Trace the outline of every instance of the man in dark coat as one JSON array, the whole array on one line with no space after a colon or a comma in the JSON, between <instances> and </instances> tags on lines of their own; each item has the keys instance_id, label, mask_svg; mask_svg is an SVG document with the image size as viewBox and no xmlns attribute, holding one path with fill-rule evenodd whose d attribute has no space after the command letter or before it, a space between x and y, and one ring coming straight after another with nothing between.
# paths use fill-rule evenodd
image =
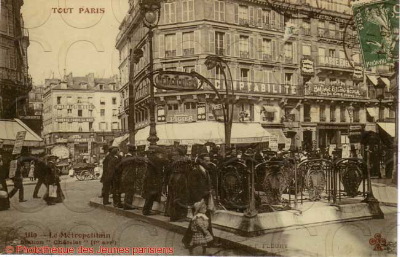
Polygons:
<instances>
[{"instance_id":1,"label":"man in dark coat","mask_svg":"<svg viewBox=\"0 0 400 257\"><path fill-rule=\"evenodd\" d=\"M12 198L19 190L19 202L26 202L26 200L24 200L24 194L23 181L22 168L23 164L21 163L19 159L21 157L18 155L14 155L14 157L10 164L10 169L15 169L15 176L11 178L13 180L14 184L14 188L10 191L9 196L9 198Z\"/></svg>"},{"instance_id":2,"label":"man in dark coat","mask_svg":"<svg viewBox=\"0 0 400 257\"><path fill-rule=\"evenodd\" d=\"M136 147L133 145L127 144L128 152L125 157L124 156L118 166L117 170L120 170L121 174L120 192L125 193L124 202L124 210L130 210L135 209L132 204L135 191L135 183L137 179L137 170L146 166L146 158L137 156L136 151Z\"/></svg>"},{"instance_id":3,"label":"man in dark coat","mask_svg":"<svg viewBox=\"0 0 400 257\"><path fill-rule=\"evenodd\" d=\"M163 183L163 168L165 163L165 157L163 152L161 148L156 146L150 146L148 152L148 163L145 177L144 177L142 197L146 200L142 211L143 215L151 215L151 212L154 201L160 202L161 198Z\"/></svg>"},{"instance_id":4,"label":"man in dark coat","mask_svg":"<svg viewBox=\"0 0 400 257\"><path fill-rule=\"evenodd\" d=\"M8 191L7 186L6 179L8 176L8 172L3 161L3 158L0 154L0 191L5 191L7 194L8 195ZM0 199L0 210L5 210L10 208L10 204L8 196L7 197L3 199Z\"/></svg>"},{"instance_id":5,"label":"man in dark coat","mask_svg":"<svg viewBox=\"0 0 400 257\"><path fill-rule=\"evenodd\" d=\"M38 195L38 193L43 183L44 185L44 180L46 175L46 171L47 167L44 166L46 166L45 163L39 160L38 162L35 162L35 171L34 175L38 180L35 186L33 194L33 198L40 198Z\"/></svg>"},{"instance_id":6,"label":"man in dark coat","mask_svg":"<svg viewBox=\"0 0 400 257\"><path fill-rule=\"evenodd\" d=\"M189 200L188 183L187 179L188 175L192 168L192 162L190 158L186 157L186 149L179 145L176 149L178 157L173 162L171 166L171 174L169 179L168 188L168 196L166 206L166 215L169 216L171 221L177 221L186 218L188 209Z\"/></svg>"},{"instance_id":7,"label":"man in dark coat","mask_svg":"<svg viewBox=\"0 0 400 257\"><path fill-rule=\"evenodd\" d=\"M111 148L110 148L106 145L103 146L104 151L106 151L108 152L103 161L103 172L100 181L103 185L102 190L103 204L106 205L111 204L109 201L109 195L111 188L111 181L109 180L106 181L105 178L108 178L108 174L109 174L108 170L108 166L109 160L111 157ZM107 194L105 193L107 190Z\"/></svg>"},{"instance_id":8,"label":"man in dark coat","mask_svg":"<svg viewBox=\"0 0 400 257\"><path fill-rule=\"evenodd\" d=\"M203 199L207 202L210 195L211 187L211 179L209 173L209 165L206 158L210 159L209 158L206 153L200 155L196 160L193 169L189 171L188 178L188 184L189 200L190 206L197 202L201 201Z\"/></svg>"},{"instance_id":9,"label":"man in dark coat","mask_svg":"<svg viewBox=\"0 0 400 257\"><path fill-rule=\"evenodd\" d=\"M106 199L108 203L108 196L110 191L110 187L112 184L113 203L114 207L120 208L124 207L123 206L121 202L120 187L119 188L120 182L120 174L121 176L120 170L117 169L119 163L121 159L120 159L118 147L112 147L111 150L109 159L107 165L107 173L105 177L104 178L104 182L107 186L105 189L103 197L103 203Z\"/></svg>"}]
</instances>

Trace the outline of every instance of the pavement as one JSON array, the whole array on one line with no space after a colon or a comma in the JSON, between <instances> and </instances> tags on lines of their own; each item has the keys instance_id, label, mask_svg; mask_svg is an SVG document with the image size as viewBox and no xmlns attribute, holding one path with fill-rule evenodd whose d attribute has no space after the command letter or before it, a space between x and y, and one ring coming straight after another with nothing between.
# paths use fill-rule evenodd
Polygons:
<instances>
[{"instance_id":1,"label":"pavement","mask_svg":"<svg viewBox=\"0 0 400 257\"><path fill-rule=\"evenodd\" d=\"M392 179L372 179L371 182L375 198L382 204L380 205L385 205L397 207L398 203L398 190L396 185L392 183Z\"/></svg>"}]
</instances>

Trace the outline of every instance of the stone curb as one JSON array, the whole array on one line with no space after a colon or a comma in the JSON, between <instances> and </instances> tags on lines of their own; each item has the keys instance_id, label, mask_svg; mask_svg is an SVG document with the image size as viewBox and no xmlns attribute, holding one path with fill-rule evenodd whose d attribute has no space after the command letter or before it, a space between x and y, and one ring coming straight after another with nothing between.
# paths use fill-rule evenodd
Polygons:
<instances>
[{"instance_id":1,"label":"stone curb","mask_svg":"<svg viewBox=\"0 0 400 257\"><path fill-rule=\"evenodd\" d=\"M111 205L104 206L104 205L98 202L91 200L89 203L89 205L94 207L112 212L125 217L131 218L157 226L183 235L184 234L189 223L188 221L180 222L170 222L168 217L161 215L155 215L145 216L141 214L141 210L135 210L131 211L120 209L115 208ZM244 244L240 243L240 235L237 241L230 240L226 238L215 236L216 239L225 246L229 248L240 248L240 249L250 253L254 256L281 256L281 255ZM221 235L228 233L213 227L214 235L223 234Z\"/></svg>"}]
</instances>

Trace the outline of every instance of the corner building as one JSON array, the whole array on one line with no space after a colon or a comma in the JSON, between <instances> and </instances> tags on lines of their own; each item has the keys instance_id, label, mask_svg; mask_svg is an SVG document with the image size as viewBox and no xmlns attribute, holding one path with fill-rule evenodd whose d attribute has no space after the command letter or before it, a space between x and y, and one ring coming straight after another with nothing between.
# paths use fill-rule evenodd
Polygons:
<instances>
[{"instance_id":1,"label":"corner building","mask_svg":"<svg viewBox=\"0 0 400 257\"><path fill-rule=\"evenodd\" d=\"M116 77L108 78L95 78L93 72L83 77L74 77L71 73L62 79L46 79L43 97L43 135L48 153L59 154L63 155L63 159L68 159L80 161L84 158L90 161L99 161L105 154L102 148L103 144L107 144L121 133L120 122L118 118L118 110L120 103L119 84Z\"/></svg>"},{"instance_id":2,"label":"corner building","mask_svg":"<svg viewBox=\"0 0 400 257\"><path fill-rule=\"evenodd\" d=\"M367 124L365 104L369 101L356 34L351 28L346 26L351 15L351 9L341 1L290 1L293 3L251 1L184 0L162 2L161 15L159 25L154 31L154 57L155 69L183 71L189 72L193 70L208 78L224 94L222 72L217 69L207 70L204 62L207 55L218 55L228 62L232 75L235 93L234 123L245 122L258 123L274 137L274 143L269 142L269 146L275 150L279 147L289 148L290 141L283 135L289 131L296 132L295 146L309 149L350 146L347 135L350 124L363 126ZM128 116L129 100L128 84L130 71L134 82L139 80L145 73L149 62L148 53L147 29L143 25L140 17L139 1L130 1L129 12L121 24L116 46L120 53L121 93L124 100L120 113L123 128L129 128ZM156 120L158 124L207 121L217 121L218 117L216 96L214 91L204 88L195 92L177 92L156 90L157 113ZM139 85L135 85L135 116L136 130L148 126L149 120L148 106L149 90L149 82L145 81ZM144 54L139 63L130 68L129 54L132 49L142 49ZM295 15L291 18L283 16L283 12L290 12ZM347 44L343 48L343 36Z\"/></svg>"}]
</instances>

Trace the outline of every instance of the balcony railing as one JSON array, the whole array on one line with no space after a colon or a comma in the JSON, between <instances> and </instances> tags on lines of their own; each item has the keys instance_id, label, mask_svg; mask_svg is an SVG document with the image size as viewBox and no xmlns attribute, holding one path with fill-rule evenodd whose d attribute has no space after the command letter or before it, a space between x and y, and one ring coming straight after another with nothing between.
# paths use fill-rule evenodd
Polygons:
<instances>
[{"instance_id":1,"label":"balcony railing","mask_svg":"<svg viewBox=\"0 0 400 257\"><path fill-rule=\"evenodd\" d=\"M186 49L183 49L183 56L190 56L194 55L194 48L190 48Z\"/></svg>"},{"instance_id":2,"label":"balcony railing","mask_svg":"<svg viewBox=\"0 0 400 257\"><path fill-rule=\"evenodd\" d=\"M332 39L337 40L343 40L344 32L339 30L335 30L323 28L318 28L318 36L322 38Z\"/></svg>"},{"instance_id":3,"label":"balcony railing","mask_svg":"<svg viewBox=\"0 0 400 257\"><path fill-rule=\"evenodd\" d=\"M245 26L249 26L249 20L247 19L240 18L239 20L239 24Z\"/></svg>"},{"instance_id":4,"label":"balcony railing","mask_svg":"<svg viewBox=\"0 0 400 257\"><path fill-rule=\"evenodd\" d=\"M263 54L263 60L266 61L271 61L272 59L272 55L270 54Z\"/></svg>"},{"instance_id":5,"label":"balcony railing","mask_svg":"<svg viewBox=\"0 0 400 257\"><path fill-rule=\"evenodd\" d=\"M352 67L347 59L335 57L323 56L319 56L319 61L318 63L320 66L329 67L348 68L352 68Z\"/></svg>"},{"instance_id":6,"label":"balcony railing","mask_svg":"<svg viewBox=\"0 0 400 257\"><path fill-rule=\"evenodd\" d=\"M165 56L168 57L175 57L176 55L176 50L166 50L165 52Z\"/></svg>"},{"instance_id":7,"label":"balcony railing","mask_svg":"<svg viewBox=\"0 0 400 257\"><path fill-rule=\"evenodd\" d=\"M326 121L326 117L322 116L321 115L320 120L321 122L325 122Z\"/></svg>"},{"instance_id":8,"label":"balcony railing","mask_svg":"<svg viewBox=\"0 0 400 257\"><path fill-rule=\"evenodd\" d=\"M303 35L309 35L307 36L311 35L311 29L309 28L303 28Z\"/></svg>"},{"instance_id":9,"label":"balcony railing","mask_svg":"<svg viewBox=\"0 0 400 257\"><path fill-rule=\"evenodd\" d=\"M216 48L215 51L216 51L216 55L220 55L223 56L225 51L224 50L223 48Z\"/></svg>"},{"instance_id":10,"label":"balcony railing","mask_svg":"<svg viewBox=\"0 0 400 257\"><path fill-rule=\"evenodd\" d=\"M293 62L293 57L285 57L284 60L285 58L285 63L292 64Z\"/></svg>"},{"instance_id":11,"label":"balcony railing","mask_svg":"<svg viewBox=\"0 0 400 257\"><path fill-rule=\"evenodd\" d=\"M249 57L249 52L247 51L240 51L240 56L241 58L245 58L248 59Z\"/></svg>"},{"instance_id":12,"label":"balcony railing","mask_svg":"<svg viewBox=\"0 0 400 257\"><path fill-rule=\"evenodd\" d=\"M336 118L334 117L330 117L330 121L332 122L336 122Z\"/></svg>"},{"instance_id":13,"label":"balcony railing","mask_svg":"<svg viewBox=\"0 0 400 257\"><path fill-rule=\"evenodd\" d=\"M311 117L304 117L304 122L311 122Z\"/></svg>"}]
</instances>

